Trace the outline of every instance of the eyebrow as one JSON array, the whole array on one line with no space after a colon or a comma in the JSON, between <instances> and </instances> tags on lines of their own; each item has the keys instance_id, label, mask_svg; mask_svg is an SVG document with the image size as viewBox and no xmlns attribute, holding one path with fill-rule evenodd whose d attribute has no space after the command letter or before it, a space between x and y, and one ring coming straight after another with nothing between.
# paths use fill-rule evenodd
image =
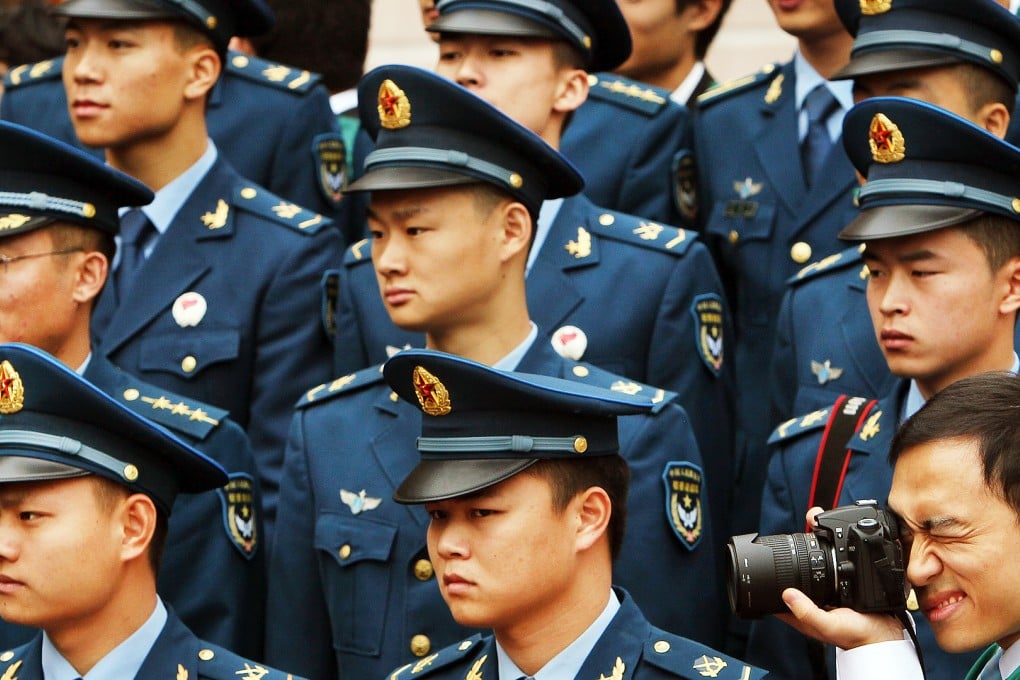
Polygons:
<instances>
[{"instance_id":1,"label":"eyebrow","mask_svg":"<svg viewBox=\"0 0 1020 680\"><path fill-rule=\"evenodd\" d=\"M902 263L923 261L927 260L936 259L940 257L936 252L926 249L922 249L895 256L895 260ZM861 257L866 261L882 262L883 260L873 252L865 249Z\"/></svg>"},{"instance_id":2,"label":"eyebrow","mask_svg":"<svg viewBox=\"0 0 1020 680\"><path fill-rule=\"evenodd\" d=\"M426 211L420 206L411 206L404 208L397 209L389 213L392 219L400 221L408 220ZM376 211L369 207L366 214L370 218L380 222L385 221L381 215Z\"/></svg>"}]
</instances>

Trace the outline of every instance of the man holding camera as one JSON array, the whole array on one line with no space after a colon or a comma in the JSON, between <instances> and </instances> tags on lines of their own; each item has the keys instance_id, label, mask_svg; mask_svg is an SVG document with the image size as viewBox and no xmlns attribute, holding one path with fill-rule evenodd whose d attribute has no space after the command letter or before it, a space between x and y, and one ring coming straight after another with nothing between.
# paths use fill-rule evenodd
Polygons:
<instances>
[{"instance_id":1,"label":"man holding camera","mask_svg":"<svg viewBox=\"0 0 1020 680\"><path fill-rule=\"evenodd\" d=\"M844 123L844 143L855 166L868 180L860 192L862 215L841 232L841 238L865 242L864 258L870 272L866 296L877 339L891 372L901 379L893 391L877 402L843 397L830 408L781 424L771 440L780 445L771 458L760 533L776 534L802 530L805 510L812 505L832 507L867 498L884 499L889 491L892 473L885 456L897 425L919 409L927 399L963 377L994 370L1017 370L1012 331L1020 301L1020 205L1015 189L1020 171L1020 151L958 116L919 101L896 98L874 98L856 106ZM930 678L960 678L972 659L947 655L935 646L931 628L922 620L917 631L926 656L932 660ZM805 677L805 668L813 665L806 649L790 651L782 675ZM942 614L925 610L927 618Z\"/></svg>"},{"instance_id":2,"label":"man holding camera","mask_svg":"<svg viewBox=\"0 0 1020 680\"><path fill-rule=\"evenodd\" d=\"M1020 468L1015 464L1020 456L1020 421L1015 417L1020 404L1020 383L1012 373L992 372L964 378L940 392L898 430L889 456L894 468L888 508L897 516L904 548L909 554L907 573L940 647L949 652L987 648L966 676L967 680L1015 680L1020 674L1020 600L1015 586L1018 574L1016 557L1020 548ZM782 595L793 614L781 617L804 633L846 649L837 655L838 675L845 680L857 678L911 680L923 677L912 645L903 639L901 627L886 615L863 614L847 609L823 611L797 590L789 589Z\"/></svg>"}]
</instances>

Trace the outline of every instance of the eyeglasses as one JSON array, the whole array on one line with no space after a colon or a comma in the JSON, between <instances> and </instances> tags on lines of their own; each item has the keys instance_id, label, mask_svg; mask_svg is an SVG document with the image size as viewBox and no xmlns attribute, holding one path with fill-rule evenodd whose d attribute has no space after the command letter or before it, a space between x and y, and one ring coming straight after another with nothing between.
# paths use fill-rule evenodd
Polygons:
<instances>
[{"instance_id":1,"label":"eyeglasses","mask_svg":"<svg viewBox=\"0 0 1020 680\"><path fill-rule=\"evenodd\" d=\"M0 253L0 265L2 265L3 273L7 275L8 269L8 265L12 263L28 259L48 256L68 254L76 252L83 252L85 248L78 247L39 253L29 254L10 257Z\"/></svg>"}]
</instances>

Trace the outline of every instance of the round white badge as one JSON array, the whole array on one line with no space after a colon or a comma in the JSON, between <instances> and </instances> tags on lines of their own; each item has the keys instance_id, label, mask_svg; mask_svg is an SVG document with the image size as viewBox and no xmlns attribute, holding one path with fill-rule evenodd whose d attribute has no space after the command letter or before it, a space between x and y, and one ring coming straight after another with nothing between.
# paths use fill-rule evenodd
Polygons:
<instances>
[{"instance_id":1,"label":"round white badge","mask_svg":"<svg viewBox=\"0 0 1020 680\"><path fill-rule=\"evenodd\" d=\"M551 343L555 351L562 357L576 361L582 358L587 348L587 338L585 333L581 329L574 326L563 326L555 331L552 336Z\"/></svg>"},{"instance_id":2,"label":"round white badge","mask_svg":"<svg viewBox=\"0 0 1020 680\"><path fill-rule=\"evenodd\" d=\"M191 291L180 295L175 301L172 308L172 315L177 324L182 327L192 327L196 326L201 322L205 315L207 310L207 303L205 299L201 294Z\"/></svg>"}]
</instances>

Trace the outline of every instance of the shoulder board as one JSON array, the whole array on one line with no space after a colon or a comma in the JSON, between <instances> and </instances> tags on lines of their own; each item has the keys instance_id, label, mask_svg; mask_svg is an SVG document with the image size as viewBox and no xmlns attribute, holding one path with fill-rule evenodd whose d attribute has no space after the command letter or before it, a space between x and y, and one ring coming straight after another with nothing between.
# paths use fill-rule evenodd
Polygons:
<instances>
[{"instance_id":1,"label":"shoulder board","mask_svg":"<svg viewBox=\"0 0 1020 680\"><path fill-rule=\"evenodd\" d=\"M657 413L667 404L675 400L678 395L673 392L634 381L585 362L568 362L569 366L568 379L602 388L635 396L639 395L650 399L653 404L651 413Z\"/></svg>"},{"instance_id":2,"label":"shoulder board","mask_svg":"<svg viewBox=\"0 0 1020 680\"><path fill-rule=\"evenodd\" d=\"M611 239L654 250L670 253L682 257L698 237L697 232L658 223L622 213L605 211L591 225L593 231L599 235Z\"/></svg>"},{"instance_id":3,"label":"shoulder board","mask_svg":"<svg viewBox=\"0 0 1020 680\"><path fill-rule=\"evenodd\" d=\"M589 74L590 97L616 104L622 107L643 113L652 117L669 104L669 91L612 74L602 73L599 74Z\"/></svg>"},{"instance_id":4,"label":"shoulder board","mask_svg":"<svg viewBox=\"0 0 1020 680\"><path fill-rule=\"evenodd\" d=\"M203 440L230 415L228 411L190 398L184 397L140 381L133 381L122 392L111 395L123 405L140 415L178 433L183 433L198 440Z\"/></svg>"},{"instance_id":5,"label":"shoulder board","mask_svg":"<svg viewBox=\"0 0 1020 680\"><path fill-rule=\"evenodd\" d=\"M343 264L348 267L363 263L371 262L371 255L370 251L371 243L370 239L362 239L349 246L345 252L343 259Z\"/></svg>"},{"instance_id":6,"label":"shoulder board","mask_svg":"<svg viewBox=\"0 0 1020 680\"><path fill-rule=\"evenodd\" d=\"M25 64L14 67L9 70L3 81L4 89L8 90L38 82L50 81L61 78L63 57L59 57L54 59L42 61L30 64Z\"/></svg>"},{"instance_id":7,"label":"shoulder board","mask_svg":"<svg viewBox=\"0 0 1020 680\"><path fill-rule=\"evenodd\" d=\"M13 649L5 649L0 655L0 678L9 678L13 680L17 680L18 674L31 647L31 642Z\"/></svg>"},{"instance_id":8,"label":"shoulder board","mask_svg":"<svg viewBox=\"0 0 1020 680\"><path fill-rule=\"evenodd\" d=\"M297 403L295 408L302 408L328 400L339 394L348 394L383 381L382 364L340 377L332 381L314 387L306 392Z\"/></svg>"},{"instance_id":9,"label":"shoulder board","mask_svg":"<svg viewBox=\"0 0 1020 680\"><path fill-rule=\"evenodd\" d=\"M226 74L240 76L266 86L300 95L305 94L321 82L321 76L316 73L277 63L237 52L229 52L227 58Z\"/></svg>"},{"instance_id":10,"label":"shoulder board","mask_svg":"<svg viewBox=\"0 0 1020 680\"><path fill-rule=\"evenodd\" d=\"M862 254L864 246L863 244L829 256L807 265L786 282L791 286L817 277L825 273L841 270L853 265L858 265L863 261Z\"/></svg>"},{"instance_id":11,"label":"shoulder board","mask_svg":"<svg viewBox=\"0 0 1020 680\"><path fill-rule=\"evenodd\" d=\"M241 209L261 216L273 222L289 227L298 232L313 234L333 223L330 219L300 206L278 196L266 189L253 184L243 183L234 190L233 204Z\"/></svg>"},{"instance_id":12,"label":"shoulder board","mask_svg":"<svg viewBox=\"0 0 1020 680\"><path fill-rule=\"evenodd\" d=\"M831 411L831 408L821 409L783 422L774 430L768 440L768 445L789 441L798 437L805 433L821 429L826 425Z\"/></svg>"},{"instance_id":13,"label":"shoulder board","mask_svg":"<svg viewBox=\"0 0 1020 680\"><path fill-rule=\"evenodd\" d=\"M409 678L426 677L434 672L464 660L468 653L477 648L483 641L482 635L477 634L471 637L442 649L435 653L425 657L414 663L409 663L396 669L386 676L386 680L405 680ZM481 674L473 675L469 673L467 677L483 678ZM484 663L486 657L482 657L478 663ZM496 661L494 657L491 662L495 667Z\"/></svg>"},{"instance_id":14,"label":"shoulder board","mask_svg":"<svg viewBox=\"0 0 1020 680\"><path fill-rule=\"evenodd\" d=\"M645 643L642 657L644 661L661 669L676 677L694 680L701 680L706 677L715 678L719 680L756 680L767 676L767 672L740 661L701 644L661 630L653 629L652 634Z\"/></svg>"},{"instance_id":15,"label":"shoulder board","mask_svg":"<svg viewBox=\"0 0 1020 680\"><path fill-rule=\"evenodd\" d=\"M198 672L199 678L209 678L213 680L235 680L239 677L259 678L263 680L304 680L296 676L249 660L221 647L207 643L201 642L197 654ZM177 678L187 677L187 672L184 665L178 665Z\"/></svg>"},{"instance_id":16,"label":"shoulder board","mask_svg":"<svg viewBox=\"0 0 1020 680\"><path fill-rule=\"evenodd\" d=\"M697 98L698 107L702 107L722 100L731 95L742 92L770 81L781 72L777 64L772 63L763 65L758 71L751 74L715 85L706 91Z\"/></svg>"}]
</instances>

